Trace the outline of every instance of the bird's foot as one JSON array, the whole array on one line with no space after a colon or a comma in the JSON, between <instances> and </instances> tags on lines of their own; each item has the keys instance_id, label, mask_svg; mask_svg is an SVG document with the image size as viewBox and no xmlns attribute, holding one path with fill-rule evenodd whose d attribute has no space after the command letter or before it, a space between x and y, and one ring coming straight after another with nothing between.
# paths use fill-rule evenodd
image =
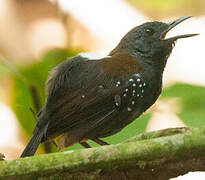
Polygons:
<instances>
[{"instance_id":1,"label":"bird's foot","mask_svg":"<svg viewBox=\"0 0 205 180\"><path fill-rule=\"evenodd\" d=\"M100 145L110 145L108 143L98 138L92 138L91 140L95 142Z\"/></svg>"}]
</instances>

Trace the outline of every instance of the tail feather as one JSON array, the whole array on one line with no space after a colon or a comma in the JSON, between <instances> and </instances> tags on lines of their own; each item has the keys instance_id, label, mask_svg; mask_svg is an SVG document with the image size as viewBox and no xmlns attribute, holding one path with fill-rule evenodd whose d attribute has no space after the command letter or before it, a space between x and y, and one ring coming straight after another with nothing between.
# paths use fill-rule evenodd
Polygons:
<instances>
[{"instance_id":1,"label":"tail feather","mask_svg":"<svg viewBox=\"0 0 205 180\"><path fill-rule=\"evenodd\" d=\"M38 147L40 144L44 135L44 131L40 130L41 131L37 131L36 134L35 132L33 136L29 142L21 155L21 157L33 156L38 148Z\"/></svg>"},{"instance_id":2,"label":"tail feather","mask_svg":"<svg viewBox=\"0 0 205 180\"><path fill-rule=\"evenodd\" d=\"M38 121L37 122L36 126L34 130L33 136L27 145L20 157L22 157L33 156L37 150L40 144L46 136L46 132L48 127L49 122L48 121L49 117L48 119L49 112L48 114L45 107L43 107L37 116Z\"/></svg>"}]
</instances>

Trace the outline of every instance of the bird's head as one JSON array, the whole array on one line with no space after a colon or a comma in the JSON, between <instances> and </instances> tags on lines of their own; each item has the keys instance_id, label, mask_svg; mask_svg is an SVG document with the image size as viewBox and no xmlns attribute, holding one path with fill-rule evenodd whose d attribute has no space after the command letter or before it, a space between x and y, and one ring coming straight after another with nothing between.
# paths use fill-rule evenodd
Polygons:
<instances>
[{"instance_id":1,"label":"bird's head","mask_svg":"<svg viewBox=\"0 0 205 180\"><path fill-rule=\"evenodd\" d=\"M187 16L176 20L170 23L156 22L158 21L145 23L141 25L134 28L126 34L115 49L110 53L111 55L120 51L124 51L137 58L142 61L147 61L147 63L160 64L166 65L166 61L170 54L175 44L175 43L178 39L185 38L197 35L199 34L188 34L180 35L173 37L169 38L165 38L167 33L178 24L191 17L192 16Z\"/></svg>"}]
</instances>

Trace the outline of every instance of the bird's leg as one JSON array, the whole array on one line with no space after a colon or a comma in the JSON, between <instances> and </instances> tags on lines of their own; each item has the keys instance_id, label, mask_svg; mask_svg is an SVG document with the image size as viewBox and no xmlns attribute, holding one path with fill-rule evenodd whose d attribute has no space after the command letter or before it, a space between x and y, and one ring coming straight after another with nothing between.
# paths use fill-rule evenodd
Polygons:
<instances>
[{"instance_id":1,"label":"bird's leg","mask_svg":"<svg viewBox=\"0 0 205 180\"><path fill-rule=\"evenodd\" d=\"M91 146L86 142L79 142L79 144L83 146L85 148L91 148Z\"/></svg>"},{"instance_id":2,"label":"bird's leg","mask_svg":"<svg viewBox=\"0 0 205 180\"><path fill-rule=\"evenodd\" d=\"M92 138L91 140L95 142L100 145L110 145L108 143L98 138Z\"/></svg>"}]
</instances>

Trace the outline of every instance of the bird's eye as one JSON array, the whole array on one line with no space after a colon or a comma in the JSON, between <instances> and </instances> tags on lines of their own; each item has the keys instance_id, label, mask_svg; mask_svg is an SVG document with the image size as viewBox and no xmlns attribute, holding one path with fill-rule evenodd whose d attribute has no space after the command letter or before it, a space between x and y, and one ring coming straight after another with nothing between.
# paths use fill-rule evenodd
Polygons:
<instances>
[{"instance_id":1,"label":"bird's eye","mask_svg":"<svg viewBox=\"0 0 205 180\"><path fill-rule=\"evenodd\" d=\"M149 36L153 35L154 34L154 30L150 28L146 28L145 31Z\"/></svg>"}]
</instances>

